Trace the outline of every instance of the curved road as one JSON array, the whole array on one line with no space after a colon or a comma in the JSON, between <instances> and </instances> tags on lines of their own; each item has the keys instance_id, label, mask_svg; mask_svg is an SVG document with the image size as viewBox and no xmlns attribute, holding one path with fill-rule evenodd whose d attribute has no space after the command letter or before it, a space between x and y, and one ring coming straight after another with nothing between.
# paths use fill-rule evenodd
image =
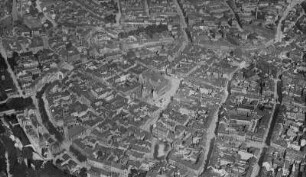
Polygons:
<instances>
[{"instance_id":1,"label":"curved road","mask_svg":"<svg viewBox=\"0 0 306 177\"><path fill-rule=\"evenodd\" d=\"M282 22L285 20L289 13L292 9L295 6L300 3L304 1L305 0L291 0L291 1L283 13L279 22L278 22L276 35L275 38L275 42L281 42L283 37L283 34L281 29L282 25Z\"/></svg>"}]
</instances>

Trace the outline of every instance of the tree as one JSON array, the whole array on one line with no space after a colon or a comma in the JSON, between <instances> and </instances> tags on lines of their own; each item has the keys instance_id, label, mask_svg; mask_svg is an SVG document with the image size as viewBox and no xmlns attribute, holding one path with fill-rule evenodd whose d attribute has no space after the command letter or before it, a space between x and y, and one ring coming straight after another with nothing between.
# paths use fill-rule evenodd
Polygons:
<instances>
[{"instance_id":1,"label":"tree","mask_svg":"<svg viewBox=\"0 0 306 177\"><path fill-rule=\"evenodd\" d=\"M82 168L80 171L79 176L82 177L87 177L87 169L86 168Z\"/></svg>"}]
</instances>

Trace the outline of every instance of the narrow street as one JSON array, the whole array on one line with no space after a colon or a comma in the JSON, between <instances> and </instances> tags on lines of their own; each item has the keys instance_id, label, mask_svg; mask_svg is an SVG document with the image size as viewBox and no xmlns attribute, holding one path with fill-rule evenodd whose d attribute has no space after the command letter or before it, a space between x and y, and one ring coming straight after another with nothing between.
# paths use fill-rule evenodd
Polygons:
<instances>
[{"instance_id":1,"label":"narrow street","mask_svg":"<svg viewBox=\"0 0 306 177\"><path fill-rule=\"evenodd\" d=\"M295 6L303 1L304 0L291 0L291 1L283 13L280 20L279 21L277 26L277 30L275 38L275 42L281 42L283 37L283 33L281 27L282 29L282 22L285 20L289 13L292 9Z\"/></svg>"},{"instance_id":2,"label":"narrow street","mask_svg":"<svg viewBox=\"0 0 306 177\"><path fill-rule=\"evenodd\" d=\"M183 41L181 46L175 53L170 60L172 61L180 55L184 50L188 44L188 38L187 34L185 30L187 28L187 24L182 10L178 2L178 0L174 0L175 6L176 4L177 13L179 14L180 18L180 27L181 31L183 34Z\"/></svg>"},{"instance_id":3,"label":"narrow street","mask_svg":"<svg viewBox=\"0 0 306 177\"><path fill-rule=\"evenodd\" d=\"M148 5L148 1L146 0L144 0L144 5L146 14L149 18L150 14L149 7Z\"/></svg>"},{"instance_id":4,"label":"narrow street","mask_svg":"<svg viewBox=\"0 0 306 177\"><path fill-rule=\"evenodd\" d=\"M211 153L209 152L210 148L213 144L210 144L215 142L213 140L217 137L216 132L218 121L218 117L219 111L221 107L226 101L230 93L228 91L229 86L230 86L232 78L233 78L234 74L243 68L246 67L246 63L244 62L242 62L237 69L230 73L225 87L223 87L224 94L217 110L214 115L211 123L208 129L207 130L206 142L207 142L204 148L205 150L204 158L204 162L209 162L210 157ZM205 171L204 166L208 166L205 163L201 172L202 173Z\"/></svg>"},{"instance_id":5,"label":"narrow street","mask_svg":"<svg viewBox=\"0 0 306 177\"><path fill-rule=\"evenodd\" d=\"M37 120L39 124L45 132L48 132L47 128L45 127L41 118L41 115L39 111L39 107L37 98L36 98L34 94L33 96L31 96L33 101L34 107L35 105L35 109L36 111L35 112Z\"/></svg>"},{"instance_id":6,"label":"narrow street","mask_svg":"<svg viewBox=\"0 0 306 177\"><path fill-rule=\"evenodd\" d=\"M279 105L279 96L277 91L278 89L278 84L277 84L280 80L278 79L274 79L274 96L275 102L271 114L268 125L267 130L264 135L263 140L262 144L261 142L260 144L252 142L248 142L247 144L253 147L255 147L259 148L260 150L259 154L261 155L257 158L260 158L263 154L263 149L268 146L269 146L269 143L267 144L269 136L270 135L272 134L274 125L275 123L275 116L277 108ZM255 177L258 176L260 169L260 167L258 163L257 162L253 168L253 169L251 177ZM278 78L281 73L279 73L278 72L277 77ZM255 144L257 144L259 145L255 146Z\"/></svg>"},{"instance_id":7,"label":"narrow street","mask_svg":"<svg viewBox=\"0 0 306 177\"><path fill-rule=\"evenodd\" d=\"M0 22L4 20L7 20L5 19L11 17L8 15L6 15L4 16L1 18L0 17Z\"/></svg>"},{"instance_id":8,"label":"narrow street","mask_svg":"<svg viewBox=\"0 0 306 177\"><path fill-rule=\"evenodd\" d=\"M183 14L183 12L178 2L178 0L174 0L174 2L176 6L177 11L180 17L181 23L181 28L185 29L186 27L187 29L187 24L185 20L185 18Z\"/></svg>"},{"instance_id":9,"label":"narrow street","mask_svg":"<svg viewBox=\"0 0 306 177\"><path fill-rule=\"evenodd\" d=\"M17 8L17 4L16 0L13 0L12 9L12 13L13 21L16 21L18 18Z\"/></svg>"},{"instance_id":10,"label":"narrow street","mask_svg":"<svg viewBox=\"0 0 306 177\"><path fill-rule=\"evenodd\" d=\"M119 26L120 26L120 22L121 18L122 15L121 10L120 0L115 0L117 4L118 9L118 13L116 15L116 24L114 25Z\"/></svg>"},{"instance_id":11,"label":"narrow street","mask_svg":"<svg viewBox=\"0 0 306 177\"><path fill-rule=\"evenodd\" d=\"M101 14L99 14L91 9L91 7L89 7L86 3L85 4L83 0L74 0L74 2L75 2L79 5L85 10L92 14L93 15L98 19L102 21L104 21L104 18L101 17Z\"/></svg>"},{"instance_id":12,"label":"narrow street","mask_svg":"<svg viewBox=\"0 0 306 177\"><path fill-rule=\"evenodd\" d=\"M228 2L227 0L225 4L224 2L224 4L228 6L233 15L234 17L235 15L236 20L239 21L239 18L236 12L235 13L235 9L234 8L236 7L232 7L230 4L226 3ZM241 32L245 31L244 30L240 24L239 22L237 23L236 24L237 29Z\"/></svg>"},{"instance_id":13,"label":"narrow street","mask_svg":"<svg viewBox=\"0 0 306 177\"><path fill-rule=\"evenodd\" d=\"M8 153L6 150L5 154L6 162L6 168L7 166L6 171L8 175L8 177L12 177L12 174L10 172L10 165L9 160Z\"/></svg>"},{"instance_id":14,"label":"narrow street","mask_svg":"<svg viewBox=\"0 0 306 177\"><path fill-rule=\"evenodd\" d=\"M248 142L247 145L251 147L255 147L260 149L259 154L260 154L258 158L259 159L261 155L262 157L263 150L266 146L267 148L267 144L265 143L268 135L268 133L271 127L271 124L275 110L276 106L276 103L273 108L273 110L269 121L267 130L264 136L263 141L262 143ZM258 163L256 163L253 168L251 177L256 177L259 173L260 167Z\"/></svg>"},{"instance_id":15,"label":"narrow street","mask_svg":"<svg viewBox=\"0 0 306 177\"><path fill-rule=\"evenodd\" d=\"M7 55L3 45L2 38L0 38L0 50L1 54L5 61L8 67L8 71L10 74L13 80L14 84L16 87L20 96L25 97L22 91L22 90L19 85L16 77L8 61Z\"/></svg>"}]
</instances>

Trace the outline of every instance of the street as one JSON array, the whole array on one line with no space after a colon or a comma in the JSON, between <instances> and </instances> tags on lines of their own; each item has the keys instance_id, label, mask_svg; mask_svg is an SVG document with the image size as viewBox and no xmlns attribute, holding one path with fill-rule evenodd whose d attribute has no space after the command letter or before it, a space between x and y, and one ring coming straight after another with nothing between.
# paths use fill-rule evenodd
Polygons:
<instances>
[{"instance_id":1,"label":"street","mask_svg":"<svg viewBox=\"0 0 306 177\"><path fill-rule=\"evenodd\" d=\"M22 90L19 85L16 77L8 61L7 55L5 50L3 44L2 38L0 38L0 50L1 54L5 61L8 67L8 72L10 73L11 77L13 80L14 84L16 87L20 96L25 97L22 91Z\"/></svg>"},{"instance_id":2,"label":"street","mask_svg":"<svg viewBox=\"0 0 306 177\"><path fill-rule=\"evenodd\" d=\"M277 30L275 38L275 42L281 42L283 37L283 33L281 29L282 27L282 22L285 20L289 13L292 9L295 6L303 1L304 0L291 0L291 2L287 7L283 13L280 20L279 21L277 26Z\"/></svg>"},{"instance_id":3,"label":"street","mask_svg":"<svg viewBox=\"0 0 306 177\"><path fill-rule=\"evenodd\" d=\"M271 127L271 125L273 126L275 125L272 125L273 120L277 105L278 105L278 99L279 97L277 91L278 87L277 84L279 80L278 79L274 79L274 85L275 83L274 92L274 97L275 101L271 115L269 121L268 125L267 130L264 135L263 141L262 143L252 142L246 143L252 147L256 147L260 149L260 153L259 151L260 156L259 156L260 158L263 154L263 149L268 146L267 141L268 135L272 133L271 131L273 131L273 127ZM260 167L258 163L257 162L253 168L253 169L251 177L256 177L259 173ZM278 73L277 78L279 77L280 73Z\"/></svg>"}]
</instances>

